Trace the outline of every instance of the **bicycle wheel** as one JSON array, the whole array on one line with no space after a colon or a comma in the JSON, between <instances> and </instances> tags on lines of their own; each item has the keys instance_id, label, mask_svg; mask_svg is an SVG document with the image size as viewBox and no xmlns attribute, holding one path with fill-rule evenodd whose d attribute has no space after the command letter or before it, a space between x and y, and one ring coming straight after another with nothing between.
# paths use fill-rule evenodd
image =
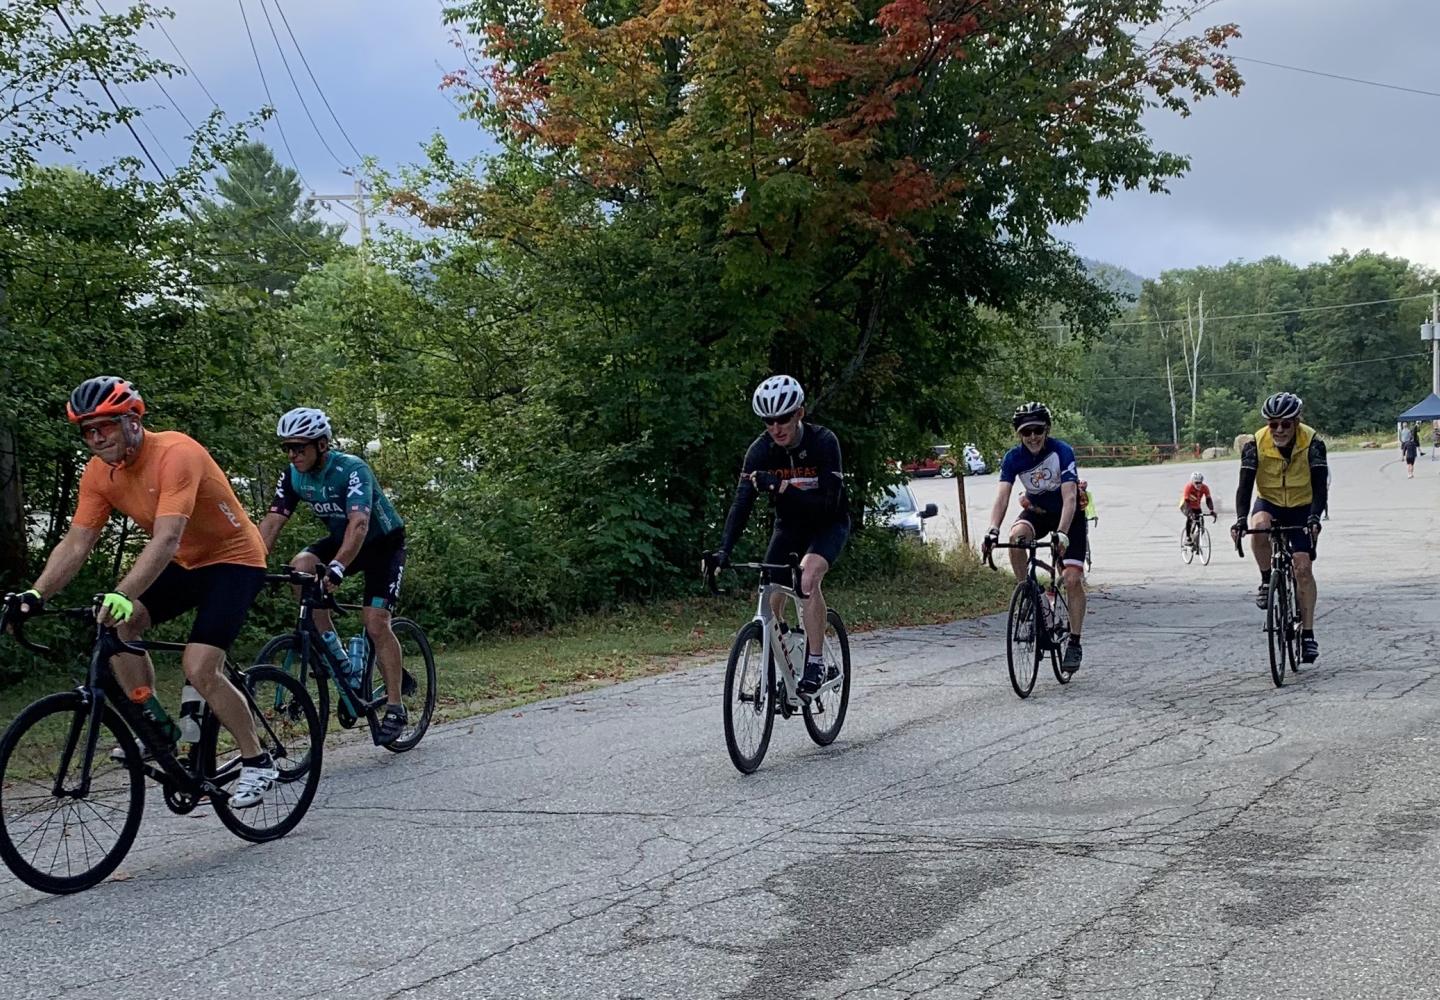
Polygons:
<instances>
[{"instance_id":1,"label":"bicycle wheel","mask_svg":"<svg viewBox=\"0 0 1440 1000\"><path fill-rule=\"evenodd\" d=\"M737 633L728 661L724 684L724 732L728 751L733 764L743 774L753 773L763 760L773 731L775 686L773 662L764 662L762 624L752 620Z\"/></svg>"},{"instance_id":2,"label":"bicycle wheel","mask_svg":"<svg viewBox=\"0 0 1440 1000\"><path fill-rule=\"evenodd\" d=\"M1067 602L1063 590L1057 588L1054 593L1055 602L1052 612L1051 644L1049 653L1053 673L1058 683L1064 685L1070 682L1072 675L1061 669L1063 646L1070 632L1070 621Z\"/></svg>"},{"instance_id":3,"label":"bicycle wheel","mask_svg":"<svg viewBox=\"0 0 1440 1000\"><path fill-rule=\"evenodd\" d=\"M1303 618L1300 606L1298 583L1291 572L1287 572L1287 588L1289 596L1286 609L1287 633L1287 650L1290 672L1298 674L1303 652L1302 634Z\"/></svg>"},{"instance_id":4,"label":"bicycle wheel","mask_svg":"<svg viewBox=\"0 0 1440 1000\"><path fill-rule=\"evenodd\" d=\"M34 889L55 894L78 892L100 883L114 871L133 844L144 811L144 775L139 750L129 728L109 705L101 713L88 793L82 798L74 795L80 778L90 708L77 690L44 697L24 709L0 738L0 857L17 878ZM109 754L116 744L124 751L124 761L114 761Z\"/></svg>"},{"instance_id":5,"label":"bicycle wheel","mask_svg":"<svg viewBox=\"0 0 1440 1000\"><path fill-rule=\"evenodd\" d=\"M1195 551L1191 541L1190 526L1188 521L1181 533L1181 552L1183 561L1188 565L1193 561Z\"/></svg>"},{"instance_id":6,"label":"bicycle wheel","mask_svg":"<svg viewBox=\"0 0 1440 1000\"><path fill-rule=\"evenodd\" d=\"M392 628L401 647L403 672L401 699L407 713L407 726L396 740L384 748L399 754L416 746L427 730L433 714L437 697L436 670L433 652L423 629L411 619L397 618L392 621ZM372 699L384 697L387 691L372 648L361 690L370 693Z\"/></svg>"},{"instance_id":7,"label":"bicycle wheel","mask_svg":"<svg viewBox=\"0 0 1440 1000\"><path fill-rule=\"evenodd\" d=\"M256 664L243 673L243 682L253 704L251 711L262 749L270 754L281 776L259 805L248 809L234 809L225 797L212 797L215 813L229 830L247 841L262 842L282 837L297 825L311 804L320 778L324 734L314 703L300 682L278 666ZM232 734L222 727L212 710L206 714L197 751L203 774L222 787L233 784L240 772L240 752Z\"/></svg>"},{"instance_id":8,"label":"bicycle wheel","mask_svg":"<svg viewBox=\"0 0 1440 1000\"><path fill-rule=\"evenodd\" d=\"M1038 603L1035 598L1033 585L1026 581L1017 584L1013 593L1007 623L1006 653L1010 679L1015 693L1022 699L1028 697L1035 683L1042 646L1038 625Z\"/></svg>"},{"instance_id":9,"label":"bicycle wheel","mask_svg":"<svg viewBox=\"0 0 1440 1000\"><path fill-rule=\"evenodd\" d=\"M1211 556L1211 538L1208 529L1202 522L1198 526L1197 547L1202 565L1209 565Z\"/></svg>"},{"instance_id":10,"label":"bicycle wheel","mask_svg":"<svg viewBox=\"0 0 1440 1000\"><path fill-rule=\"evenodd\" d=\"M316 668L314 652L310 664L301 664L301 641L293 632L272 638L262 649L255 659L255 665L276 665L292 676L300 679L314 702L323 733L327 731L330 714L330 679Z\"/></svg>"},{"instance_id":11,"label":"bicycle wheel","mask_svg":"<svg viewBox=\"0 0 1440 1000\"><path fill-rule=\"evenodd\" d=\"M1267 603L1266 627L1271 674L1274 685L1280 688L1284 683L1288 650L1288 599L1286 593L1286 581L1283 574L1273 572Z\"/></svg>"},{"instance_id":12,"label":"bicycle wheel","mask_svg":"<svg viewBox=\"0 0 1440 1000\"><path fill-rule=\"evenodd\" d=\"M848 707L852 679L848 635L839 614L834 609L828 609L824 641L824 656L826 667L826 683L838 678L839 686L828 693L818 694L803 704L802 711L805 726L810 737L818 746L827 746L837 737L843 725Z\"/></svg>"}]
</instances>

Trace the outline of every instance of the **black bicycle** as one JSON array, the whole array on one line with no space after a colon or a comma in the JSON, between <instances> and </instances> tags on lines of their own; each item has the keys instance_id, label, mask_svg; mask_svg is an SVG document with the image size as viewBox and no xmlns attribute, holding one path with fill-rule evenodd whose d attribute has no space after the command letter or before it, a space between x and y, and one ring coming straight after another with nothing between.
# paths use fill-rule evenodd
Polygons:
<instances>
[{"instance_id":1,"label":"black bicycle","mask_svg":"<svg viewBox=\"0 0 1440 1000\"><path fill-rule=\"evenodd\" d=\"M274 666L256 665L242 672L226 659L225 673L248 703L263 750L270 754L281 776L260 805L241 810L231 806L228 788L241 773L240 750L208 705L201 712L199 741L177 746L124 691L109 662L116 653L182 652L184 644L144 641L128 643L96 619L102 595L89 607L37 612L92 622L96 630L86 680L78 689L42 697L23 710L0 737L0 858L21 881L40 891L59 894L81 891L100 883L116 869L136 839L144 805L146 776L160 784L166 806L175 814L188 814L207 798L222 823L240 838L257 842L276 840L296 827L312 803L321 773L323 733L315 706L301 684ZM51 650L24 637L18 596L11 596L0 615L0 632L8 626L16 643L43 656Z\"/></svg>"},{"instance_id":2,"label":"black bicycle","mask_svg":"<svg viewBox=\"0 0 1440 1000\"><path fill-rule=\"evenodd\" d=\"M407 727L390 743L380 744L379 727L387 701L386 685L377 665L374 646L365 636L365 664L358 683L350 679L350 663L336 660L328 649L313 618L314 609L325 608L338 617L359 609L354 605L341 605L324 592L320 575L287 568L286 572L267 575L266 580L272 587L288 584L300 587L300 604L295 630L270 640L258 655L257 662L274 663L314 693L323 732L329 725L332 681L338 696L335 717L343 729L353 728L362 716L367 720L373 742L395 753L405 752L417 745L427 730L434 711L437 695L435 657L423 628L409 618L392 618L392 629L401 646L403 661L401 700L407 712Z\"/></svg>"},{"instance_id":3,"label":"black bicycle","mask_svg":"<svg viewBox=\"0 0 1440 1000\"><path fill-rule=\"evenodd\" d=\"M1302 652L1303 613L1300 604L1298 586L1294 571L1293 551L1289 539L1289 534L1310 531L1306 526L1282 526L1273 524L1267 529L1243 529L1235 540L1236 554L1244 555L1241 539L1244 535L1266 534L1270 537L1272 549L1271 571L1266 610L1266 629L1271 675L1276 688L1284 685L1287 667L1290 673L1298 673Z\"/></svg>"},{"instance_id":4,"label":"black bicycle","mask_svg":"<svg viewBox=\"0 0 1440 1000\"><path fill-rule=\"evenodd\" d=\"M1007 623L1006 651L1010 680L1015 693L1022 699L1030 695L1036 680L1041 659L1048 653L1056 681L1063 685L1069 683L1071 675L1061 667L1063 645L1070 631L1068 604L1052 566L1038 558L1037 551L1048 547L1054 557L1059 551L1058 539L1052 534L1049 541L993 542L984 558L991 569L998 569L992 557L995 549L1022 549L1028 552L1027 579L1017 582L1011 598ZM1038 581L1040 570L1049 575L1048 582L1043 585Z\"/></svg>"}]
</instances>

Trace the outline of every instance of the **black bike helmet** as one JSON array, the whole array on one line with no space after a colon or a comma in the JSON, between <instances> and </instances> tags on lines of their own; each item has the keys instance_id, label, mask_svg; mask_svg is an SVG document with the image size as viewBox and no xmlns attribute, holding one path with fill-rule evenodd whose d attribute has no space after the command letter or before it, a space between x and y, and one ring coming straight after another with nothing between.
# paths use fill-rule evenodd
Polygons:
<instances>
[{"instance_id":1,"label":"black bike helmet","mask_svg":"<svg viewBox=\"0 0 1440 1000\"><path fill-rule=\"evenodd\" d=\"M1269 396L1261 406L1261 416L1267 420L1276 419L1297 418L1301 411L1303 406L1303 400L1297 394L1282 391Z\"/></svg>"},{"instance_id":2,"label":"black bike helmet","mask_svg":"<svg viewBox=\"0 0 1440 1000\"><path fill-rule=\"evenodd\" d=\"M132 412L141 417L145 412L145 405L139 393L131 383L117 376L98 376L85 381L73 390L67 403L67 414L70 421L77 423L85 418L95 416L116 416Z\"/></svg>"},{"instance_id":3,"label":"black bike helmet","mask_svg":"<svg viewBox=\"0 0 1440 1000\"><path fill-rule=\"evenodd\" d=\"M1050 411L1046 405L1037 401L1025 402L1015 409L1012 418L1012 426L1017 429L1023 426L1039 423L1049 427L1052 423Z\"/></svg>"}]
</instances>

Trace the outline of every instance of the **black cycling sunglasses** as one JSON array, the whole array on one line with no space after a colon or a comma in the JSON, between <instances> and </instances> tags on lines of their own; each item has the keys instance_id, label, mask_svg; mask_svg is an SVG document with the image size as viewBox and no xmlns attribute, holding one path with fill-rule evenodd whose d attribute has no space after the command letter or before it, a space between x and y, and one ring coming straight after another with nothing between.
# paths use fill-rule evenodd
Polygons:
<instances>
[{"instance_id":1,"label":"black cycling sunglasses","mask_svg":"<svg viewBox=\"0 0 1440 1000\"><path fill-rule=\"evenodd\" d=\"M1268 422L1268 427L1272 430L1291 430L1295 425L1295 421L1291 420L1273 420Z\"/></svg>"},{"instance_id":2,"label":"black cycling sunglasses","mask_svg":"<svg viewBox=\"0 0 1440 1000\"><path fill-rule=\"evenodd\" d=\"M1046 433L1046 425L1032 424L1018 428L1018 433L1021 437L1042 436Z\"/></svg>"},{"instance_id":3,"label":"black cycling sunglasses","mask_svg":"<svg viewBox=\"0 0 1440 1000\"><path fill-rule=\"evenodd\" d=\"M763 422L767 425L773 426L788 423L795 417L799 410L782 415L762 417Z\"/></svg>"},{"instance_id":4,"label":"black cycling sunglasses","mask_svg":"<svg viewBox=\"0 0 1440 1000\"><path fill-rule=\"evenodd\" d=\"M306 448L315 443L313 441L291 442L286 441L280 444L281 450L290 455L302 454Z\"/></svg>"}]
</instances>

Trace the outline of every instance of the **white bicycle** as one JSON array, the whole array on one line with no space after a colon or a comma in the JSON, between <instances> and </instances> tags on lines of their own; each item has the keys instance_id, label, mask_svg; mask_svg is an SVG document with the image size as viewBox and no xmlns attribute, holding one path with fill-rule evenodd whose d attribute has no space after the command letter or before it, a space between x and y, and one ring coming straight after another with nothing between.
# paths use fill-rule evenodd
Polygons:
<instances>
[{"instance_id":1,"label":"white bicycle","mask_svg":"<svg viewBox=\"0 0 1440 1000\"><path fill-rule=\"evenodd\" d=\"M724 732L729 755L736 768L744 774L754 773L767 753L776 714L787 719L800 713L810 738L819 746L829 746L840 733L848 707L852 676L848 636L840 615L832 608L828 610L823 646L825 677L821 687L812 695L801 695L796 688L805 668L806 640L801 624L800 570L797 564L739 563L730 568L761 573L756 615L736 635L728 660L724 685ZM778 593L791 600L794 628L773 613L771 598ZM714 566L706 571L707 585L717 593ZM790 586L775 582L774 578L789 578Z\"/></svg>"}]
</instances>

